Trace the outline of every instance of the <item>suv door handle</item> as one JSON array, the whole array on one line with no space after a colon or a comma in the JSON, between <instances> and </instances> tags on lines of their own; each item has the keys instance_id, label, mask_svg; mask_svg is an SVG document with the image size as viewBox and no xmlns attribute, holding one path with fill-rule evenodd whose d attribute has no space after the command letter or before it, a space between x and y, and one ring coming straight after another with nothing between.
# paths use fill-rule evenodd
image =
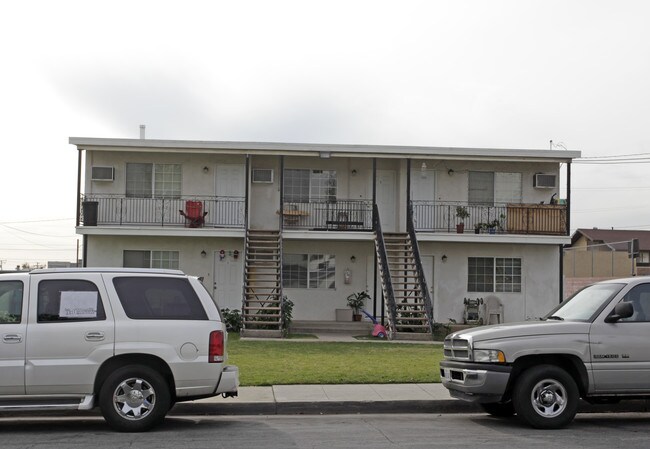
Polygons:
<instances>
[{"instance_id":1,"label":"suv door handle","mask_svg":"<svg viewBox=\"0 0 650 449\"><path fill-rule=\"evenodd\" d=\"M104 340L104 332L96 331L94 332L87 332L85 335L85 340L90 341L99 341Z\"/></svg>"},{"instance_id":2,"label":"suv door handle","mask_svg":"<svg viewBox=\"0 0 650 449\"><path fill-rule=\"evenodd\" d=\"M19 334L5 334L3 337L3 342L6 343L18 343L22 342L23 338L23 336Z\"/></svg>"}]
</instances>

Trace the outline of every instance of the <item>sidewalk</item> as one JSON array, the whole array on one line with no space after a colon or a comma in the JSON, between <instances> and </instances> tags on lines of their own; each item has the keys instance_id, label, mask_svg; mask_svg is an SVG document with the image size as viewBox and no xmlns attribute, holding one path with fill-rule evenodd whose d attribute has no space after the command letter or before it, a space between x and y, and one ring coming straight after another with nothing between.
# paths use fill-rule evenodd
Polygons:
<instances>
[{"instance_id":1,"label":"sidewalk","mask_svg":"<svg viewBox=\"0 0 650 449\"><path fill-rule=\"evenodd\" d=\"M484 413L479 405L451 398L445 387L436 383L428 384L369 384L347 385L282 385L267 387L241 387L237 398L225 398L218 397L179 403L170 411L170 415L282 415L347 414L418 413L435 414ZM581 400L579 407L579 413L633 412L646 413L650 411L650 401L641 399L612 404L591 405Z\"/></svg>"},{"instance_id":2,"label":"sidewalk","mask_svg":"<svg viewBox=\"0 0 650 449\"><path fill-rule=\"evenodd\" d=\"M238 398L225 398L218 397L177 404L171 412L173 414L200 414L247 415L270 414L329 414L352 413L472 413L480 410L478 406L451 398L442 384L428 383L426 384L381 384L327 385L279 385L267 387L240 387Z\"/></svg>"}]
</instances>

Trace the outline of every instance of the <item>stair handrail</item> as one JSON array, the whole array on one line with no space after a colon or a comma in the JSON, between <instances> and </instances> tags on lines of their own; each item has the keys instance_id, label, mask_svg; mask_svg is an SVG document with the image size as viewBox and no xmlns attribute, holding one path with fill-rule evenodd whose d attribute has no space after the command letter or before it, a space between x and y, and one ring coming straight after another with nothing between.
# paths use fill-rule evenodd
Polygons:
<instances>
[{"instance_id":1,"label":"stair handrail","mask_svg":"<svg viewBox=\"0 0 650 449\"><path fill-rule=\"evenodd\" d=\"M407 229L411 242L418 278L426 313L428 317L430 331L433 336L434 326L433 304L425 278L420 255L419 247L413 217L413 209L412 204L410 201L407 208Z\"/></svg>"},{"instance_id":2,"label":"stair handrail","mask_svg":"<svg viewBox=\"0 0 650 449\"><path fill-rule=\"evenodd\" d=\"M388 306L389 316L389 322L388 324L392 335L396 334L396 328L397 310L391 276L387 257L387 253L380 220L378 208L377 204L373 204L373 229L375 233L375 238L377 246L377 250L379 258L379 262L384 272L384 276L382 276L382 283L384 287L385 295L385 300Z\"/></svg>"},{"instance_id":3,"label":"stair handrail","mask_svg":"<svg viewBox=\"0 0 650 449\"><path fill-rule=\"evenodd\" d=\"M245 242L243 260L244 268L243 266L242 293L242 304L241 308L242 324L240 335L246 327L244 316L246 312L245 308L247 303L246 291L247 277L247 265L249 258L249 248L250 230L247 225L245 233Z\"/></svg>"},{"instance_id":4,"label":"stair handrail","mask_svg":"<svg viewBox=\"0 0 650 449\"><path fill-rule=\"evenodd\" d=\"M283 255L282 226L282 220L280 226L280 230L278 233L278 248L279 268L280 266L279 275L279 286L278 284L279 298L280 302L279 303L280 310L279 311L279 318L280 332L281 330L284 334L285 330L288 336L289 329L284 329L285 320L284 311L283 279Z\"/></svg>"}]
</instances>

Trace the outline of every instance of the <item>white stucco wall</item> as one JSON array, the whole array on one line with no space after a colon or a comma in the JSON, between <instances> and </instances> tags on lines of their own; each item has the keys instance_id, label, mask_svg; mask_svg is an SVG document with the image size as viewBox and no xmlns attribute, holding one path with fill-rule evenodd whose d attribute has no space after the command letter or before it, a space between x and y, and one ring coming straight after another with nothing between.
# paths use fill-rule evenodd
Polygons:
<instances>
[{"instance_id":1,"label":"white stucco wall","mask_svg":"<svg viewBox=\"0 0 650 449\"><path fill-rule=\"evenodd\" d=\"M183 238L116 236L88 236L87 261L87 267L123 267L123 250L179 251L179 269L190 275L204 278L203 282L208 291L212 292L214 276L214 254L220 250L231 251L238 250L243 260L243 239L231 238L205 238L197 237ZM206 251L206 257L201 256L201 251Z\"/></svg>"},{"instance_id":2,"label":"white stucco wall","mask_svg":"<svg viewBox=\"0 0 650 449\"><path fill-rule=\"evenodd\" d=\"M106 152L102 151L98 152L88 151L85 160L85 171L87 175L85 179L84 193L122 194L126 193L126 163L182 164L182 191L184 195L208 196L216 194L216 164L246 164L245 156L231 155L172 153ZM115 170L115 178L113 182L99 181L92 181L90 175L92 166L112 166ZM207 173L203 167L208 167Z\"/></svg>"},{"instance_id":3,"label":"white stucco wall","mask_svg":"<svg viewBox=\"0 0 650 449\"><path fill-rule=\"evenodd\" d=\"M463 298L485 298L489 296L497 296L504 306L504 321L509 322L526 320L542 316L560 302L559 293L559 248L553 245L527 245L448 243L420 242L420 251L422 255L433 255L435 260L433 294L435 321L440 322L448 322L450 318L462 323L464 307ZM522 266L522 292L497 292L491 293L467 292L468 264L467 257L494 257L521 258ZM442 262L442 255L447 255L446 262Z\"/></svg>"},{"instance_id":4,"label":"white stucco wall","mask_svg":"<svg viewBox=\"0 0 650 449\"><path fill-rule=\"evenodd\" d=\"M346 297L352 293L366 290L373 297L373 280L371 266L374 247L374 242L338 242L310 240L306 241L297 241L284 240L284 254L334 254L336 258L336 289L294 289L287 288L283 290L285 295L294 302L293 319L298 320L335 320L335 309L347 308ZM347 268L351 273L351 284L345 284L344 273ZM366 310L372 314L372 298L366 305ZM355 262L351 261L351 256L355 256Z\"/></svg>"}]
</instances>

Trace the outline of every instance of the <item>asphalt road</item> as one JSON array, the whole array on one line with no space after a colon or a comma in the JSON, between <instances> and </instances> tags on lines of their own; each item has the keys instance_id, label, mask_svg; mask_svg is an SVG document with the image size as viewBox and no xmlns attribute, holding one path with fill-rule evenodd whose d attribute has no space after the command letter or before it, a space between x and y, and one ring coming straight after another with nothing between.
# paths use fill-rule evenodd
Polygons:
<instances>
[{"instance_id":1,"label":"asphalt road","mask_svg":"<svg viewBox=\"0 0 650 449\"><path fill-rule=\"evenodd\" d=\"M139 448L180 448L187 449L210 448L250 448L281 449L300 448L323 449L347 448L351 449L440 448L520 449L543 448L605 448L622 447L629 449L650 447L650 413L639 413L599 414L579 414L573 424L565 429L553 431L534 430L519 423L516 418L500 419L481 414L410 414L299 416L180 416L168 417L163 426L154 431L141 434L124 434L112 432L101 418L0 418L0 445L3 449L26 448L90 448L94 449Z\"/></svg>"}]
</instances>

